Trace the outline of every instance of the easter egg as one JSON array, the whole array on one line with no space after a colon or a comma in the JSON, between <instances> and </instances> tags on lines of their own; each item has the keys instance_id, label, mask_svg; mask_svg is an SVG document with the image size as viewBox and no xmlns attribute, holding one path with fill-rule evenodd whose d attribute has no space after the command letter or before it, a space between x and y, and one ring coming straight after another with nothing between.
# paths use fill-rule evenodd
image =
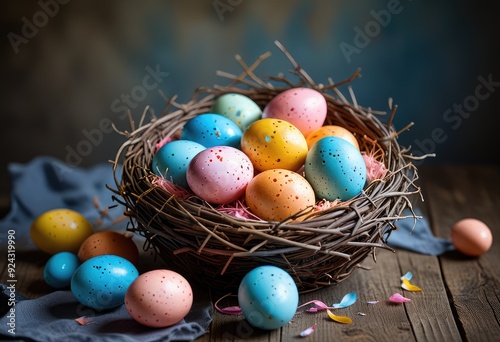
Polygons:
<instances>
[{"instance_id":1,"label":"easter egg","mask_svg":"<svg viewBox=\"0 0 500 342\"><path fill-rule=\"evenodd\" d=\"M67 209L55 209L43 213L34 220L30 228L30 235L35 245L43 251L49 254L55 254L64 251L68 251L76 254L82 242L94 232L92 226L84 216L75 211Z\"/></svg>"},{"instance_id":2,"label":"easter egg","mask_svg":"<svg viewBox=\"0 0 500 342\"><path fill-rule=\"evenodd\" d=\"M132 282L125 295L125 306L131 317L139 323L143 325L156 328L170 326L180 322L189 312L193 303L193 296L192 289L188 281L181 275L173 271L162 269L157 269L142 274Z\"/></svg>"},{"instance_id":3,"label":"easter egg","mask_svg":"<svg viewBox=\"0 0 500 342\"><path fill-rule=\"evenodd\" d=\"M231 120L219 114L209 113L196 116L188 121L186 123L181 132L181 140L188 140L196 142L207 148L217 146L230 146L235 148L239 148L242 134L242 130Z\"/></svg>"},{"instance_id":4,"label":"easter egg","mask_svg":"<svg viewBox=\"0 0 500 342\"><path fill-rule=\"evenodd\" d=\"M186 177L187 168L190 162L195 155L205 149L204 146L196 142L188 140L174 140L161 147L156 153L153 158L152 165L152 169L155 174L168 180L186 189L188 188Z\"/></svg>"},{"instance_id":5,"label":"easter egg","mask_svg":"<svg viewBox=\"0 0 500 342\"><path fill-rule=\"evenodd\" d=\"M270 118L281 119L289 122L296 127L306 136L316 129L323 125L327 115L327 105L325 97L321 93L314 89L301 87L289 89L275 96L265 107L263 111L262 118Z\"/></svg>"},{"instance_id":6,"label":"easter egg","mask_svg":"<svg viewBox=\"0 0 500 342\"><path fill-rule=\"evenodd\" d=\"M91 258L80 265L73 275L71 281L71 290L76 299L82 304L91 308L98 310L110 309L118 306L124 303L124 298L127 290L131 283L138 277L139 273L135 266L127 260L119 256L113 255L102 255Z\"/></svg>"},{"instance_id":7,"label":"easter egg","mask_svg":"<svg viewBox=\"0 0 500 342\"><path fill-rule=\"evenodd\" d=\"M315 204L315 197L314 190L304 177L292 171L281 169L271 169L258 174L249 182L245 194L245 201L250 211L262 219L270 221L281 221Z\"/></svg>"},{"instance_id":8,"label":"easter egg","mask_svg":"<svg viewBox=\"0 0 500 342\"><path fill-rule=\"evenodd\" d=\"M248 183L253 177L254 173L254 169L250 160L242 151L228 146L219 146L208 148L201 152L194 157L188 167L186 175L188 184L192 191L199 197L209 202L217 204L226 204L235 201L244 195Z\"/></svg>"},{"instance_id":9,"label":"easter egg","mask_svg":"<svg viewBox=\"0 0 500 342\"><path fill-rule=\"evenodd\" d=\"M210 110L214 113L221 114L237 124L239 128L243 131L253 122L261 118L262 112L261 108L251 99L245 95L234 93L228 93L220 96L216 99Z\"/></svg>"},{"instance_id":10,"label":"easter egg","mask_svg":"<svg viewBox=\"0 0 500 342\"><path fill-rule=\"evenodd\" d=\"M50 257L46 263L43 272L43 277L46 284L53 288L57 289L61 289L69 287L72 277L74 273L81 263L76 254L69 252L59 252Z\"/></svg>"},{"instance_id":11,"label":"easter egg","mask_svg":"<svg viewBox=\"0 0 500 342\"><path fill-rule=\"evenodd\" d=\"M132 239L131 235L127 235L114 231L100 231L89 236L81 245L78 252L78 257L82 263L83 262L91 258L99 255L110 254L120 256L126 259L132 263L137 264L139 255L138 248Z\"/></svg>"},{"instance_id":12,"label":"easter egg","mask_svg":"<svg viewBox=\"0 0 500 342\"><path fill-rule=\"evenodd\" d=\"M334 125L327 125L316 129L311 132L306 138L307 143L309 148L311 148L313 144L319 140L324 137L331 136L335 136L343 139L349 142L359 150L359 145L357 140L355 136L348 130L340 126Z\"/></svg>"},{"instance_id":13,"label":"easter egg","mask_svg":"<svg viewBox=\"0 0 500 342\"><path fill-rule=\"evenodd\" d=\"M245 318L252 326L263 329L270 330L277 329L287 324L294 316L298 306L299 296L297 287L292 277L282 269L275 266L266 266L268 265L255 268L246 274L242 280L238 289L238 302Z\"/></svg>"},{"instance_id":14,"label":"easter egg","mask_svg":"<svg viewBox=\"0 0 500 342\"><path fill-rule=\"evenodd\" d=\"M452 227L451 236L452 243L458 251L468 256L477 257L483 254L489 250L492 244L493 240L491 231L485 223L477 219L471 218L465 218L455 223Z\"/></svg>"},{"instance_id":15,"label":"easter egg","mask_svg":"<svg viewBox=\"0 0 500 342\"><path fill-rule=\"evenodd\" d=\"M307 143L303 134L292 124L284 120L268 118L259 120L250 125L244 132L241 141L241 148L244 153L248 155L255 169L262 171L277 168L297 171L304 163L308 149Z\"/></svg>"},{"instance_id":16,"label":"easter egg","mask_svg":"<svg viewBox=\"0 0 500 342\"><path fill-rule=\"evenodd\" d=\"M319 140L312 146L307 155L304 169L306 178L312 186L316 194L317 198L332 201L339 199L343 201L350 199L357 195L363 190L366 179L366 167L361 153L352 144L341 138L335 137L326 137Z\"/></svg>"}]
</instances>

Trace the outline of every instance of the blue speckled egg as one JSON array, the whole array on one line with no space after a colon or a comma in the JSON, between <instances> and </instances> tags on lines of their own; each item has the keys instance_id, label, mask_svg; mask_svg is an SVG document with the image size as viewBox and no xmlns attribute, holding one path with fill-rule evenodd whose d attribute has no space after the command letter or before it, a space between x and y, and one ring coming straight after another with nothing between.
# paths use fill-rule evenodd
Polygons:
<instances>
[{"instance_id":1,"label":"blue speckled egg","mask_svg":"<svg viewBox=\"0 0 500 342\"><path fill-rule=\"evenodd\" d=\"M114 255L101 255L92 258L81 264L75 272L71 280L71 290L73 294L80 303L88 307L98 310L104 310L116 307L124 303L125 294L130 284L138 277L139 273L135 266L130 262L122 257Z\"/></svg>"},{"instance_id":2,"label":"blue speckled egg","mask_svg":"<svg viewBox=\"0 0 500 342\"><path fill-rule=\"evenodd\" d=\"M247 273L241 282L238 291L238 301L244 316L251 325L258 328L269 330L273 330L281 327L288 323L295 315L298 305L299 296L297 287L292 277L284 270L275 266L260 266Z\"/></svg>"},{"instance_id":3,"label":"blue speckled egg","mask_svg":"<svg viewBox=\"0 0 500 342\"><path fill-rule=\"evenodd\" d=\"M305 176L313 188L318 199L325 199L329 201L333 201L339 199L343 201L348 200L356 196L363 190L366 179L366 167L361 153L351 144L342 138L336 137L326 137L317 141L310 149L307 155L304 168L305 172Z\"/></svg>"},{"instance_id":4,"label":"blue speckled egg","mask_svg":"<svg viewBox=\"0 0 500 342\"><path fill-rule=\"evenodd\" d=\"M73 253L69 252L60 252L53 255L46 263L43 272L43 277L46 284L53 288L57 289L61 289L69 287L73 274L80 265L80 261L77 255Z\"/></svg>"},{"instance_id":5,"label":"blue speckled egg","mask_svg":"<svg viewBox=\"0 0 500 342\"><path fill-rule=\"evenodd\" d=\"M193 141L185 140L174 140L161 147L156 153L153 158L152 165L152 169L155 174L164 178L184 188L188 188L186 177L186 172L189 164L195 155L206 148L202 145Z\"/></svg>"},{"instance_id":6,"label":"blue speckled egg","mask_svg":"<svg viewBox=\"0 0 500 342\"><path fill-rule=\"evenodd\" d=\"M190 140L199 143L207 148L217 146L229 146L240 149L240 142L242 134L242 130L231 120L219 114L208 113L199 115L189 120L182 129L181 136L181 140Z\"/></svg>"},{"instance_id":7,"label":"blue speckled egg","mask_svg":"<svg viewBox=\"0 0 500 342\"><path fill-rule=\"evenodd\" d=\"M245 95L234 93L228 93L222 95L217 98L211 110L214 113L220 114L228 118L232 121L237 124L239 128L243 131L252 123L261 118L262 114L261 108L251 99Z\"/></svg>"}]
</instances>

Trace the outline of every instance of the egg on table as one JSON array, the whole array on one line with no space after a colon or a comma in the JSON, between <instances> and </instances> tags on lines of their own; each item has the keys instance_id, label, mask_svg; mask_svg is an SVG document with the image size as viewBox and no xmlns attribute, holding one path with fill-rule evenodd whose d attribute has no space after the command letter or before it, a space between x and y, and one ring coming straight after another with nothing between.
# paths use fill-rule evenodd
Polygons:
<instances>
[{"instance_id":1,"label":"egg on table","mask_svg":"<svg viewBox=\"0 0 500 342\"><path fill-rule=\"evenodd\" d=\"M51 256L44 266L43 275L44 280L46 284L53 288L57 289L61 289L69 287L73 274L80 265L80 261L77 255L73 253L69 252L60 252Z\"/></svg>"},{"instance_id":2,"label":"egg on table","mask_svg":"<svg viewBox=\"0 0 500 342\"><path fill-rule=\"evenodd\" d=\"M477 257L488 251L492 245L493 239L491 231L485 223L477 219L471 218L464 218L455 223L452 227L451 236L452 243L458 251L468 256Z\"/></svg>"},{"instance_id":3,"label":"egg on table","mask_svg":"<svg viewBox=\"0 0 500 342\"><path fill-rule=\"evenodd\" d=\"M89 236L81 245L78 252L78 257L82 263L91 258L99 255L110 254L120 256L126 259L132 263L137 264L139 256L138 248L133 240L131 235L126 235L116 231L100 231Z\"/></svg>"}]
</instances>

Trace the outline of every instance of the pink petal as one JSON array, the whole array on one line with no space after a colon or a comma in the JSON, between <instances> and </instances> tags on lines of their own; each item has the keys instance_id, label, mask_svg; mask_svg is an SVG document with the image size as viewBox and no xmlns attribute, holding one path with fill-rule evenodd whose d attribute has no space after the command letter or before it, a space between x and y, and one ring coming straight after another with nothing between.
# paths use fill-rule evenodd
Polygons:
<instances>
[{"instance_id":1,"label":"pink petal","mask_svg":"<svg viewBox=\"0 0 500 342\"><path fill-rule=\"evenodd\" d=\"M389 301L396 303L402 303L409 302L412 300L410 299L405 297L398 293L394 293L389 299Z\"/></svg>"}]
</instances>

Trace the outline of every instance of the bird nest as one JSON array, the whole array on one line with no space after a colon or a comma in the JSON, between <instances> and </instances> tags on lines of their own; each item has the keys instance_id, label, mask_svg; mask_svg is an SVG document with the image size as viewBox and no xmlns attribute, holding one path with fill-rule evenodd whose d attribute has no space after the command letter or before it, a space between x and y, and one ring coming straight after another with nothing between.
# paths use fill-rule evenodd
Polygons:
<instances>
[{"instance_id":1,"label":"bird nest","mask_svg":"<svg viewBox=\"0 0 500 342\"><path fill-rule=\"evenodd\" d=\"M397 107L389 100L389 114L358 105L350 84L359 74L359 69L347 80L337 83L329 78L327 84L316 84L280 43L275 43L293 66L287 77L282 74L269 77L260 77L255 74L256 67L271 54L263 54L249 66L237 55L236 59L243 69L240 76L218 71L218 75L227 79L229 84L197 89L189 103L180 104L171 99L160 117L153 116L147 124L145 118L149 111L145 110L137 128L131 120L132 132L121 132L127 139L118 151L115 161L115 171L121 165L121 173L115 172L116 192L127 209L126 213L131 219L129 229L147 238L145 248L153 247L161 258L184 274L216 289L236 289L245 274L259 265L274 265L287 271L294 279L300 291L308 291L338 283L348 278L370 253L375 259L376 248L391 249L385 244L391 231L395 229L395 221L404 218L407 211L414 217L410 199L412 195L421 191L414 184L418 176L407 150L398 145L397 136L412 124L397 131L392 124ZM151 171L152 160L160 142L175 139L186 122L197 115L209 112L217 97L226 93L238 93L248 96L262 108L276 95L292 87L310 87L322 93L327 101L327 117L325 124L343 126L356 136L361 149L373 162L384 166L386 172L374 177L359 195L345 202L321 202L280 222L267 221L235 214L228 206L214 206L193 195L188 195ZM341 92L340 88L347 88L350 100ZM379 117L387 118L386 123L380 122ZM302 214L306 219L297 220Z\"/></svg>"}]
</instances>

